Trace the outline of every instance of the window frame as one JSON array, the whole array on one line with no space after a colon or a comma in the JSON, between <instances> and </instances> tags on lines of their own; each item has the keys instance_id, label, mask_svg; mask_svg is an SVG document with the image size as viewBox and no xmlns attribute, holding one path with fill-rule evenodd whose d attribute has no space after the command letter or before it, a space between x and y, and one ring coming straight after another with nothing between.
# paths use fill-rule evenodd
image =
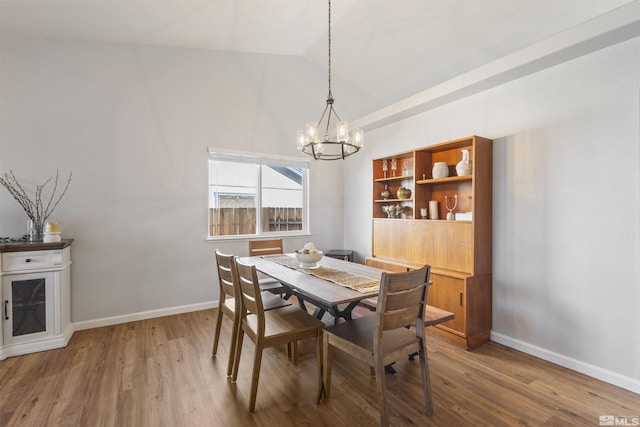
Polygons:
<instances>
[{"instance_id":1,"label":"window frame","mask_svg":"<svg viewBox=\"0 0 640 427\"><path fill-rule=\"evenodd\" d=\"M310 162L306 159L294 157L260 153L251 153L239 150L224 149L209 147L207 151L207 220L206 241L213 241L251 239L265 237L292 237L309 235L309 207L310 203L309 188ZM258 165L257 172L256 201L256 234L248 234L210 235L211 225L211 219L209 212L211 205L211 174L212 160ZM287 231L268 231L262 230L262 194L263 190L262 171L262 166L281 167L294 167L302 169L302 229Z\"/></svg>"}]
</instances>

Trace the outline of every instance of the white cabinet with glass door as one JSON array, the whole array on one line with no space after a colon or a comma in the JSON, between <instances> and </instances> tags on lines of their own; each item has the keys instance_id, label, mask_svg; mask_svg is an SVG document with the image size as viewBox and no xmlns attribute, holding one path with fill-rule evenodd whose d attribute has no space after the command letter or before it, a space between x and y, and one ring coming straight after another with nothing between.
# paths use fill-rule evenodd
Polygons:
<instances>
[{"instance_id":1,"label":"white cabinet with glass door","mask_svg":"<svg viewBox=\"0 0 640 427\"><path fill-rule=\"evenodd\" d=\"M8 252L2 253L2 283L1 294L2 308L0 340L0 360L13 356L39 351L62 347L67 344L73 332L73 326L70 320L70 246L60 249Z\"/></svg>"}]
</instances>

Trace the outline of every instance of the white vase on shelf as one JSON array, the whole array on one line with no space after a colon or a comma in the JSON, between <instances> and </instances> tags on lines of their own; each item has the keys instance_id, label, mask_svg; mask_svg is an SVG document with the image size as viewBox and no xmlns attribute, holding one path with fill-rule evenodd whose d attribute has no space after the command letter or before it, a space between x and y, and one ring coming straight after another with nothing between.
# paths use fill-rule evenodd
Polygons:
<instances>
[{"instance_id":1,"label":"white vase on shelf","mask_svg":"<svg viewBox=\"0 0 640 427\"><path fill-rule=\"evenodd\" d=\"M456 164L456 169L457 175L460 176L470 175L472 172L472 164L470 159L469 150L467 149L462 149L462 160Z\"/></svg>"},{"instance_id":2,"label":"white vase on shelf","mask_svg":"<svg viewBox=\"0 0 640 427\"><path fill-rule=\"evenodd\" d=\"M432 171L432 177L435 179L446 178L447 176L448 178L449 170L448 166L446 162L435 162Z\"/></svg>"}]
</instances>

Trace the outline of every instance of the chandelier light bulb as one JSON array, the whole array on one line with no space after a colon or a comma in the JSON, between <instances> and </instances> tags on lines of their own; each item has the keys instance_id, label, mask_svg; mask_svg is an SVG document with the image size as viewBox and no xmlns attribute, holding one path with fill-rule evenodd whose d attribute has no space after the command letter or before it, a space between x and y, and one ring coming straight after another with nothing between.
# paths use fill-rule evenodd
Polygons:
<instances>
[{"instance_id":1,"label":"chandelier light bulb","mask_svg":"<svg viewBox=\"0 0 640 427\"><path fill-rule=\"evenodd\" d=\"M315 142L319 140L318 137L318 127L316 123L310 122L306 124L306 132L307 142Z\"/></svg>"},{"instance_id":2,"label":"chandelier light bulb","mask_svg":"<svg viewBox=\"0 0 640 427\"><path fill-rule=\"evenodd\" d=\"M362 129L358 128L354 131L353 136L353 143L356 147L360 148L364 147L363 146L364 133Z\"/></svg>"},{"instance_id":3,"label":"chandelier light bulb","mask_svg":"<svg viewBox=\"0 0 640 427\"><path fill-rule=\"evenodd\" d=\"M307 141L304 131L298 131L297 134L297 147L299 150L306 145Z\"/></svg>"},{"instance_id":4,"label":"chandelier light bulb","mask_svg":"<svg viewBox=\"0 0 640 427\"><path fill-rule=\"evenodd\" d=\"M344 142L348 141L348 122L344 121L341 121L337 123L337 141L340 142Z\"/></svg>"}]
</instances>

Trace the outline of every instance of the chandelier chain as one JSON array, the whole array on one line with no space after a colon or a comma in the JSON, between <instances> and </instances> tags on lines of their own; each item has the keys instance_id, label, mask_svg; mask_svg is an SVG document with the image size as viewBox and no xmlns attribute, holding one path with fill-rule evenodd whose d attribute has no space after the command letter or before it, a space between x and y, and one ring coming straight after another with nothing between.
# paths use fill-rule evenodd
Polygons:
<instances>
[{"instance_id":1,"label":"chandelier chain","mask_svg":"<svg viewBox=\"0 0 640 427\"><path fill-rule=\"evenodd\" d=\"M328 3L328 101L333 99L332 95L331 86L331 0L329 0Z\"/></svg>"}]
</instances>

